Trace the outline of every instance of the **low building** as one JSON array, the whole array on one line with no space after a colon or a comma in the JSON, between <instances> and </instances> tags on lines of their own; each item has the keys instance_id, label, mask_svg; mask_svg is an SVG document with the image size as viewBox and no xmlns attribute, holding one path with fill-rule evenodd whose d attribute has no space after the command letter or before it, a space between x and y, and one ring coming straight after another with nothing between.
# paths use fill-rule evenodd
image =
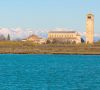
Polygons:
<instances>
[{"instance_id":1,"label":"low building","mask_svg":"<svg viewBox=\"0 0 100 90\"><path fill-rule=\"evenodd\" d=\"M28 40L25 39L20 40L24 42Z\"/></svg>"},{"instance_id":2,"label":"low building","mask_svg":"<svg viewBox=\"0 0 100 90\"><path fill-rule=\"evenodd\" d=\"M48 39L52 41L52 40L56 40L58 42L64 42L62 43L66 42L64 43L69 42L73 43L71 42L77 43L81 43L81 37L79 33L75 31L50 31L48 34Z\"/></svg>"},{"instance_id":3,"label":"low building","mask_svg":"<svg viewBox=\"0 0 100 90\"><path fill-rule=\"evenodd\" d=\"M35 42L39 40L40 39L42 39L36 35L32 35L28 37L27 40L27 41L31 41Z\"/></svg>"},{"instance_id":4,"label":"low building","mask_svg":"<svg viewBox=\"0 0 100 90\"><path fill-rule=\"evenodd\" d=\"M48 39L44 39L42 38L40 39L39 40L39 44L46 44L47 40Z\"/></svg>"},{"instance_id":5,"label":"low building","mask_svg":"<svg viewBox=\"0 0 100 90\"><path fill-rule=\"evenodd\" d=\"M29 41L39 44L45 44L46 43L46 39L41 38L36 35L32 35L30 36L26 39L22 40L23 41Z\"/></svg>"}]
</instances>

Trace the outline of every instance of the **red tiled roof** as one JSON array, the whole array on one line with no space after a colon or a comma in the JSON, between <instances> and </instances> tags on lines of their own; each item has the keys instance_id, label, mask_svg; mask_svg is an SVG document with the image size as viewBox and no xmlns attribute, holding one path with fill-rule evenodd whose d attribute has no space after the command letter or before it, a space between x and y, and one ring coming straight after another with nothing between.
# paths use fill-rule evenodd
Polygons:
<instances>
[{"instance_id":1,"label":"red tiled roof","mask_svg":"<svg viewBox=\"0 0 100 90\"><path fill-rule=\"evenodd\" d=\"M28 37L28 39L31 38L39 39L41 38L36 35L32 35Z\"/></svg>"}]
</instances>

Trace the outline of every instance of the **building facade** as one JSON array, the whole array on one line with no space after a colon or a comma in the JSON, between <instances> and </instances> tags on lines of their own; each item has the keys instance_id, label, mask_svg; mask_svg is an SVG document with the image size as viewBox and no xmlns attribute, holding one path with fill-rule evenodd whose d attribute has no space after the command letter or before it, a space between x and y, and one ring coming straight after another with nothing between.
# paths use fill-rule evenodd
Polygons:
<instances>
[{"instance_id":1,"label":"building facade","mask_svg":"<svg viewBox=\"0 0 100 90\"><path fill-rule=\"evenodd\" d=\"M93 44L94 40L94 15L92 14L88 14L86 18L86 43L88 43Z\"/></svg>"},{"instance_id":2,"label":"building facade","mask_svg":"<svg viewBox=\"0 0 100 90\"><path fill-rule=\"evenodd\" d=\"M36 35L32 35L30 36L26 39L22 40L23 41L30 41L37 44L46 44L46 42L47 40L39 37Z\"/></svg>"},{"instance_id":3,"label":"building facade","mask_svg":"<svg viewBox=\"0 0 100 90\"><path fill-rule=\"evenodd\" d=\"M70 42L81 43L81 37L78 32L74 31L50 31L48 34L48 39L51 40L55 40L61 42Z\"/></svg>"},{"instance_id":4,"label":"building facade","mask_svg":"<svg viewBox=\"0 0 100 90\"><path fill-rule=\"evenodd\" d=\"M28 37L27 40L27 41L31 41L36 42L40 39L42 39L36 35L32 35Z\"/></svg>"}]
</instances>

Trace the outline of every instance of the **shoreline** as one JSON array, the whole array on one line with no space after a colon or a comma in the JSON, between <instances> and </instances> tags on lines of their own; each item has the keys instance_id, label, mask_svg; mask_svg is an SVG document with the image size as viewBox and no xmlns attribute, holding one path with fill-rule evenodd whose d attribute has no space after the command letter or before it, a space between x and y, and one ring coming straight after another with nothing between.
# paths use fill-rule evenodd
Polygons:
<instances>
[{"instance_id":1,"label":"shoreline","mask_svg":"<svg viewBox=\"0 0 100 90\"><path fill-rule=\"evenodd\" d=\"M93 53L0 53L1 55L4 54L16 54L23 55L21 54L26 55L26 54L29 55L100 55L100 53L97 54Z\"/></svg>"}]
</instances>

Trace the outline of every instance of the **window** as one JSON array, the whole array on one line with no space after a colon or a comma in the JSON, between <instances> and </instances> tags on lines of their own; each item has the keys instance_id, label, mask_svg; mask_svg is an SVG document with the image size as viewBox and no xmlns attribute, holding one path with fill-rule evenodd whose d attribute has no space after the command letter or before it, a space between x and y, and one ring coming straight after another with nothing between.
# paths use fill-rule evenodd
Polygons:
<instances>
[{"instance_id":1,"label":"window","mask_svg":"<svg viewBox=\"0 0 100 90\"><path fill-rule=\"evenodd\" d=\"M88 16L88 19L91 19L91 16Z\"/></svg>"}]
</instances>

